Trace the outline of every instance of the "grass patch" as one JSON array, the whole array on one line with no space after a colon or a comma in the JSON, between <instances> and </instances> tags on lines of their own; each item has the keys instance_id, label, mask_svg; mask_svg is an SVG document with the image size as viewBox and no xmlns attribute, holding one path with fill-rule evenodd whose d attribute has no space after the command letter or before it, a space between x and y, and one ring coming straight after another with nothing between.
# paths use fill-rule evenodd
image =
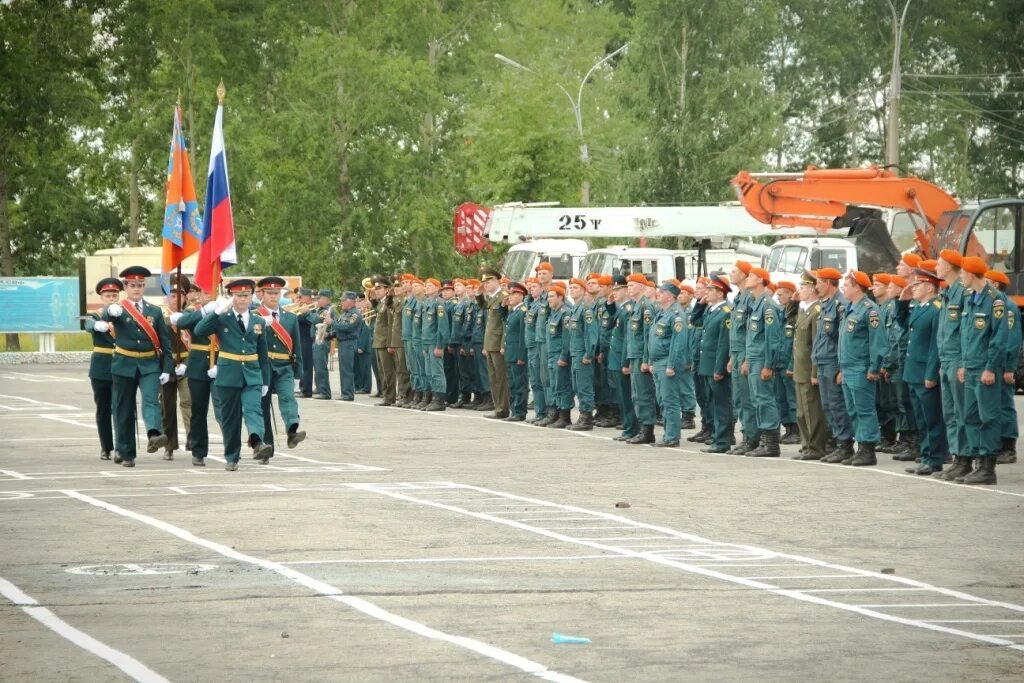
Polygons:
<instances>
[{"instance_id":1,"label":"grass patch","mask_svg":"<svg viewBox=\"0 0 1024 683\"><path fill-rule=\"evenodd\" d=\"M91 351L92 347L92 334L85 332L56 333L56 352ZM39 350L39 334L18 334L21 352L35 352ZM7 334L0 334L0 352L6 352L13 351L7 346Z\"/></svg>"}]
</instances>

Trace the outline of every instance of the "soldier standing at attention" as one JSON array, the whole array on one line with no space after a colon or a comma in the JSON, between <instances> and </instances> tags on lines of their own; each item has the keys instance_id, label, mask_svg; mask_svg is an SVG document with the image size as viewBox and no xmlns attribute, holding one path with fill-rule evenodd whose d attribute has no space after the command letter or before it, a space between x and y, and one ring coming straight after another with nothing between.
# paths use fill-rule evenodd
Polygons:
<instances>
[{"instance_id":1,"label":"soldier standing at attention","mask_svg":"<svg viewBox=\"0 0 1024 683\"><path fill-rule=\"evenodd\" d=\"M95 418L101 445L100 460L110 460L114 449L113 422L113 381L111 371L112 362L115 351L115 340L111 333L112 326L101 319L101 314L97 312L85 319L84 330L91 333L93 345L88 375L90 379L96 411ZM96 286L96 291L100 296L103 305L108 306L117 302L120 293L125 288L118 278L106 278L99 281Z\"/></svg>"},{"instance_id":2,"label":"soldier standing at attention","mask_svg":"<svg viewBox=\"0 0 1024 683\"><path fill-rule=\"evenodd\" d=\"M980 257L964 256L961 266L961 279L966 288L961 329L961 365L958 369L958 380L965 386L964 423L967 439L967 456L975 460L974 472L957 477L956 481L968 484L995 485L997 481L995 467L1001 444L1001 389L997 380L1002 377L1007 353L1006 343L1007 331L1006 300L1003 294L991 286L985 278L989 268Z\"/></svg>"},{"instance_id":3,"label":"soldier standing at attention","mask_svg":"<svg viewBox=\"0 0 1024 683\"><path fill-rule=\"evenodd\" d=\"M304 398L312 398L313 394L313 340L315 332L313 325L306 315L298 316L299 332L299 347L302 371L300 379L298 395ZM312 305L312 289L300 287L298 291L298 304L306 306Z\"/></svg>"},{"instance_id":4,"label":"soldier standing at attention","mask_svg":"<svg viewBox=\"0 0 1024 683\"><path fill-rule=\"evenodd\" d=\"M549 312L547 291L553 280L554 268L550 262L541 262L534 268L536 277L541 287L539 299L541 305L537 310L537 315L535 319L535 336L539 349L541 359L540 368L541 380L544 387L549 413L542 421L549 424L557 420L557 410L553 404L553 379L549 373L546 357L546 331L547 317ZM548 426L545 424L538 424L538 426Z\"/></svg>"},{"instance_id":5,"label":"soldier standing at attention","mask_svg":"<svg viewBox=\"0 0 1024 683\"><path fill-rule=\"evenodd\" d=\"M730 379L727 372L730 346L729 337L732 308L725 300L731 289L729 280L722 273L712 273L702 296L693 313L695 327L701 327L701 345L697 370L698 380L705 385L711 428L704 441L706 447L700 450L706 453L728 453L733 435L733 423Z\"/></svg>"},{"instance_id":6,"label":"soldier standing at attention","mask_svg":"<svg viewBox=\"0 0 1024 683\"><path fill-rule=\"evenodd\" d=\"M595 312L600 326L600 334L597 358L598 362L595 368L595 386L601 388L603 398L599 398L597 409L599 416L595 416L594 425L604 427L616 427L621 421L619 410L618 382L610 371L609 360L611 339L614 332L616 304L613 297L613 275L600 275L597 279L598 289ZM620 368L615 368L616 373L620 372Z\"/></svg>"},{"instance_id":7,"label":"soldier standing at attention","mask_svg":"<svg viewBox=\"0 0 1024 683\"><path fill-rule=\"evenodd\" d=\"M936 273L947 285L941 291L940 299L942 303L937 328L937 341L939 350L942 409L948 446L953 457L953 465L949 470L933 475L948 482L964 476L971 471L971 459L967 454L967 444L964 429L964 412L965 388L958 378L958 370L961 366L961 322L966 291L961 279L962 256L958 252L947 249L941 251L936 266Z\"/></svg>"},{"instance_id":8,"label":"soldier standing at attention","mask_svg":"<svg viewBox=\"0 0 1024 683\"><path fill-rule=\"evenodd\" d=\"M240 457L243 420L249 436L248 444L253 450L253 457L265 462L272 452L272 447L264 441L264 424L261 401L268 393L271 376L265 333L266 321L250 309L255 283L250 279L238 279L228 284L226 288L232 298L216 302L213 310L196 325L195 334L199 336L217 335L220 345L215 382L218 399L221 405L221 422L227 471L236 471Z\"/></svg>"},{"instance_id":9,"label":"soldier standing at attention","mask_svg":"<svg viewBox=\"0 0 1024 683\"><path fill-rule=\"evenodd\" d=\"M411 398L405 407L411 409L417 409L423 403L424 397L421 372L422 360L420 355L419 336L420 319L419 300L422 295L422 283L413 275L406 278L408 290L404 300L402 315L402 337L405 348L406 359L410 375Z\"/></svg>"},{"instance_id":10,"label":"soldier standing at attention","mask_svg":"<svg viewBox=\"0 0 1024 683\"><path fill-rule=\"evenodd\" d=\"M1018 435L1017 413L1014 400L1016 392L1015 373L1021 351L1022 337L1020 322L1020 311L1013 299L1005 295L1006 289L1009 285L1009 278L1005 272L997 271L989 271L984 275L990 284L1003 294L1006 300L1006 357L1001 382L997 382L1001 389L1001 447L996 464L1010 464L1016 462L1015 446Z\"/></svg>"},{"instance_id":11,"label":"soldier standing at attention","mask_svg":"<svg viewBox=\"0 0 1024 683\"><path fill-rule=\"evenodd\" d=\"M500 275L495 269L483 268L481 278L485 295L478 297L478 304L486 310L486 326L484 332L483 352L487 360L487 369L491 390L491 398L494 408L493 418L503 419L509 415L507 367L500 351L504 329L501 307L504 302L505 293L500 287Z\"/></svg>"},{"instance_id":12,"label":"soldier standing at attention","mask_svg":"<svg viewBox=\"0 0 1024 683\"><path fill-rule=\"evenodd\" d=\"M751 400L755 410L756 422L760 435L760 446L744 455L754 457L776 457L780 456L779 443L779 412L775 397L775 369L780 366L779 355L783 348L784 324L767 288L770 281L769 274L762 268L752 268L745 281L746 289L750 297L746 328L745 359L741 366L741 373L747 377Z\"/></svg>"},{"instance_id":13,"label":"soldier standing at attention","mask_svg":"<svg viewBox=\"0 0 1024 683\"><path fill-rule=\"evenodd\" d=\"M903 421L899 425L899 438L893 449L895 453L894 459L910 461L918 458L921 438L910 394L910 390L902 376L906 363L908 340L908 332L897 325L894 331L894 344L896 349L897 363L894 371L890 371L890 380L894 387L896 398ZM906 278L914 278L913 271L909 276L892 275L887 294L893 307L904 289L913 283ZM927 260L921 262L919 267L935 276L935 261ZM912 300L910 304L911 311L916 308L917 302Z\"/></svg>"},{"instance_id":14,"label":"soldier standing at attention","mask_svg":"<svg viewBox=\"0 0 1024 683\"><path fill-rule=\"evenodd\" d=\"M571 424L572 397L569 342L569 319L571 311L565 302L566 288L560 283L554 283L548 287L548 306L547 325L545 339L549 377L552 383L552 403L557 413L557 419L547 424L539 423L537 425L555 428L565 428Z\"/></svg>"},{"instance_id":15,"label":"soldier standing at attention","mask_svg":"<svg viewBox=\"0 0 1024 683\"><path fill-rule=\"evenodd\" d=\"M681 429L688 430L696 429L695 421L697 406L696 377L696 356L699 345L699 332L691 321L691 316L694 306L695 285L688 281L674 283L679 290L677 302L688 330L685 368L676 368L676 375L679 379L681 410L682 408Z\"/></svg>"},{"instance_id":16,"label":"soldier standing at attention","mask_svg":"<svg viewBox=\"0 0 1024 683\"><path fill-rule=\"evenodd\" d=\"M471 355L474 361L475 382L474 387L477 398L472 405L473 409L479 411L494 411L494 404L491 397L491 387L487 367L487 359L484 353L484 342L487 312L485 307L481 305L482 297L482 284L479 280L473 279L473 308L472 312L473 320L471 334Z\"/></svg>"},{"instance_id":17,"label":"soldier standing at attention","mask_svg":"<svg viewBox=\"0 0 1024 683\"><path fill-rule=\"evenodd\" d=\"M747 321L751 300L750 294L746 291L745 282L753 266L746 261L738 260L730 272L730 279L738 288L738 292L733 301L730 325L730 359L727 371L731 374L733 409L733 416L739 419L743 438L728 453L738 455L743 455L758 448L758 429L747 376L741 372L742 365L746 358L746 339Z\"/></svg>"},{"instance_id":18,"label":"soldier standing at attention","mask_svg":"<svg viewBox=\"0 0 1024 683\"><path fill-rule=\"evenodd\" d=\"M405 408L411 399L411 385L408 365L403 338L403 314L407 289L406 281L396 275L393 279L393 295L387 298L390 309L391 321L388 344L388 351L394 359L395 383L395 406Z\"/></svg>"},{"instance_id":19,"label":"soldier standing at attention","mask_svg":"<svg viewBox=\"0 0 1024 683\"><path fill-rule=\"evenodd\" d=\"M913 275L914 282L902 291L896 303L895 319L898 325L909 333L908 345L903 378L910 390L912 403L921 437L921 464L905 469L908 473L927 476L941 471L948 452L942 417L939 381L939 358L936 331L941 305L938 295L940 280L935 274L920 268ZM910 302L912 296L916 299L917 305L911 309Z\"/></svg>"},{"instance_id":20,"label":"soldier standing at attention","mask_svg":"<svg viewBox=\"0 0 1024 683\"><path fill-rule=\"evenodd\" d=\"M270 390L262 398L261 408L264 416L264 442L271 447L269 454L259 459L265 464L273 454L274 440L271 422L272 395L277 394L279 411L286 427L288 448L294 448L306 438L306 431L299 431L299 416L298 405L291 390L296 374L302 375L302 360L295 343L299 333L298 318L294 314L281 309L280 304L282 289L287 284L284 278L271 276L261 279L257 284L257 289L262 291L262 305L256 311L266 322L265 332L268 359L271 370Z\"/></svg>"},{"instance_id":21,"label":"soldier standing at attention","mask_svg":"<svg viewBox=\"0 0 1024 683\"><path fill-rule=\"evenodd\" d=\"M803 446L797 460L821 460L826 454L827 430L824 412L817 382L818 374L816 365L812 359L812 354L821 308L815 287L817 280L813 273L806 271L801 276L799 292L799 308L793 330L793 379L795 387L797 420Z\"/></svg>"},{"instance_id":22,"label":"soldier standing at attention","mask_svg":"<svg viewBox=\"0 0 1024 683\"><path fill-rule=\"evenodd\" d=\"M510 390L510 415L504 419L510 422L522 422L526 420L529 390L527 366L526 337L525 319L528 313L528 307L524 302L527 291L526 285L513 281L508 287L507 310L503 340L504 344L501 351L507 365Z\"/></svg>"},{"instance_id":23,"label":"soldier standing at attention","mask_svg":"<svg viewBox=\"0 0 1024 683\"><path fill-rule=\"evenodd\" d=\"M429 392L427 403L420 409L428 411L443 411L446 407L446 380L444 370L444 352L448 344L450 331L445 302L438 295L441 283L432 277L425 281L425 296L421 304L422 311L421 324L421 350Z\"/></svg>"},{"instance_id":24,"label":"soldier standing at attention","mask_svg":"<svg viewBox=\"0 0 1024 683\"><path fill-rule=\"evenodd\" d=\"M135 404L137 392L141 392L143 408L142 412L148 438L147 452L154 453L169 442L167 436L161 432L160 385L167 383L173 370L173 361L171 356L169 330L160 308L144 301L145 281L152 273L142 266L132 266L121 271L120 276L124 280L126 297L122 302L109 304L101 315L101 320L108 324L116 345L111 367L115 416L116 454L114 461L128 467L135 467Z\"/></svg>"},{"instance_id":25,"label":"soldier standing at attention","mask_svg":"<svg viewBox=\"0 0 1024 683\"><path fill-rule=\"evenodd\" d=\"M812 377L811 382L819 387L826 422L836 442L836 447L827 453L821 462L838 463L853 456L853 432L842 388L838 382L839 375L838 340L843 311L847 302L841 299L837 289L841 274L835 268L822 268L815 273L817 281L816 290L821 308L812 348L812 362L817 366L817 377Z\"/></svg>"},{"instance_id":26,"label":"soldier standing at attention","mask_svg":"<svg viewBox=\"0 0 1024 683\"><path fill-rule=\"evenodd\" d=\"M595 405L594 367L599 339L600 329L595 315L593 298L587 293L585 282L574 277L570 282L570 294L576 303L569 315L569 344L570 366L573 390L579 400L579 416L577 422L567 428L572 431L588 431L593 429L593 413Z\"/></svg>"},{"instance_id":27,"label":"soldier standing at attention","mask_svg":"<svg viewBox=\"0 0 1024 683\"><path fill-rule=\"evenodd\" d=\"M454 369L454 394L455 399L453 408L460 409L468 407L471 403L473 390L467 351L467 323L471 324L471 320L467 320L471 308L469 299L466 295L466 285L463 279L455 278L453 282L453 298L454 304L451 314L451 346ZM452 395L451 386L448 394Z\"/></svg>"},{"instance_id":28,"label":"soldier standing at attention","mask_svg":"<svg viewBox=\"0 0 1024 683\"><path fill-rule=\"evenodd\" d=\"M355 393L362 394L371 394L373 389L373 380L379 371L375 369L375 357L373 351L372 342L376 320L372 318L367 322L367 313L370 309L370 302L368 298L363 292L357 293L356 307L360 314L362 323L358 330L356 350L354 361L354 383ZM377 383L379 388L379 377Z\"/></svg>"},{"instance_id":29,"label":"soldier standing at attention","mask_svg":"<svg viewBox=\"0 0 1024 683\"><path fill-rule=\"evenodd\" d=\"M693 305L689 318L689 322L691 326L691 345L693 365L695 401L700 412L701 426L697 432L686 438L687 442L704 443L713 432L712 409L709 403L708 387L699 373L700 359L703 331L703 315L696 315L698 308L707 310L706 297L709 278L702 276L697 278L694 286Z\"/></svg>"},{"instance_id":30,"label":"soldier standing at attention","mask_svg":"<svg viewBox=\"0 0 1024 683\"><path fill-rule=\"evenodd\" d=\"M318 307L306 315L307 322L314 328L314 342L312 348L315 386L314 399L327 400L332 399L328 363L328 356L330 349L329 333L335 314L331 301L333 296L333 291L329 289L321 289L318 296ZM316 326L323 324L322 329Z\"/></svg>"},{"instance_id":31,"label":"soldier standing at attention","mask_svg":"<svg viewBox=\"0 0 1024 683\"><path fill-rule=\"evenodd\" d=\"M880 437L875 395L883 358L887 348L886 332L881 327L881 316L877 306L866 295L871 286L871 279L862 271L851 271L843 280L844 296L849 303L845 312L839 339L839 350L838 354L840 371L838 383L842 385L845 402L853 426L858 448L856 454L840 462L855 466L872 466L877 464L875 447Z\"/></svg>"},{"instance_id":32,"label":"soldier standing at attention","mask_svg":"<svg viewBox=\"0 0 1024 683\"><path fill-rule=\"evenodd\" d=\"M639 428L632 398L631 377L625 372L628 362L626 357L627 337L634 304L629 298L626 277L616 274L613 278L612 295L614 309L613 313L612 334L609 346L609 354L608 369L610 380L615 386L615 394L619 402L618 411L622 425L622 432L613 439L619 441L627 441L637 435Z\"/></svg>"},{"instance_id":33,"label":"soldier standing at attention","mask_svg":"<svg viewBox=\"0 0 1024 683\"><path fill-rule=\"evenodd\" d=\"M382 394L382 401L376 405L381 407L394 405L396 398L396 371L394 349L390 343L393 330L392 291L388 278L379 275L372 282L377 302L372 345L377 358L377 363L380 370L382 382L379 388Z\"/></svg>"},{"instance_id":34,"label":"soldier standing at attention","mask_svg":"<svg viewBox=\"0 0 1024 683\"><path fill-rule=\"evenodd\" d=\"M871 291L879 311L881 328L884 332L886 339L886 352L883 358L880 381L877 386L876 403L880 426L880 441L876 451L883 453L893 452L901 422L900 409L896 395L896 389L893 380L898 362L897 332L902 329L896 323L896 313L895 302L889 298L888 289L891 282L891 275L884 273L876 273L872 278Z\"/></svg>"},{"instance_id":35,"label":"soldier standing at attention","mask_svg":"<svg viewBox=\"0 0 1024 683\"><path fill-rule=\"evenodd\" d=\"M630 378L632 397L639 427L637 434L624 442L633 445L655 443L654 428L656 417L656 402L654 382L648 362L648 350L647 345L648 333L655 314L652 305L645 295L648 280L643 274L633 273L627 277L627 289L631 302L631 311L626 338L626 363L623 367L623 373Z\"/></svg>"},{"instance_id":36,"label":"soldier standing at attention","mask_svg":"<svg viewBox=\"0 0 1024 683\"><path fill-rule=\"evenodd\" d=\"M527 357L527 371L529 387L533 395L535 414L533 419L527 420L531 424L535 424L545 419L548 414L548 407L547 398L540 372L541 363L546 363L546 355L544 351L544 336L537 337L536 322L539 308L546 305L546 300L540 301L543 294L539 281L535 278L528 278L526 283L530 296L526 302L527 310L524 316L524 339Z\"/></svg>"},{"instance_id":37,"label":"soldier standing at attention","mask_svg":"<svg viewBox=\"0 0 1024 683\"><path fill-rule=\"evenodd\" d=\"M190 331L191 341L187 363L186 376L192 401L191 423L189 429L191 435L192 447L191 453L193 466L204 466L209 446L208 423L208 412L212 397L216 422L221 422L219 402L214 391L214 380L217 374L216 359L218 348L218 340L216 334L200 335L195 332L195 328L204 317L215 310L216 305L205 292L200 292L197 302L174 320L179 329Z\"/></svg>"},{"instance_id":38,"label":"soldier standing at attention","mask_svg":"<svg viewBox=\"0 0 1024 683\"><path fill-rule=\"evenodd\" d=\"M448 331L447 344L444 350L443 363L443 368L445 379L445 400L446 406L455 406L460 398L458 362L461 339L456 336L455 321L454 315L459 301L455 297L455 280L444 280L441 284L440 297L444 304ZM461 329L457 331L461 334Z\"/></svg>"},{"instance_id":39,"label":"soldier standing at attention","mask_svg":"<svg viewBox=\"0 0 1024 683\"><path fill-rule=\"evenodd\" d=\"M356 305L358 295L353 291L346 291L342 296L341 310L331 326L331 332L338 342L338 355L340 382L340 401L353 401L355 392L355 360L360 334L364 325L362 316Z\"/></svg>"},{"instance_id":40,"label":"soldier standing at attention","mask_svg":"<svg viewBox=\"0 0 1024 683\"><path fill-rule=\"evenodd\" d=\"M797 405L793 375L793 340L795 332L795 324L798 313L798 303L795 299L796 285L788 280L777 282L776 297L783 324L783 347L778 357L780 364L776 369L776 379L775 394L779 405L780 423L785 428L785 433L780 439L780 444L793 445L801 443L796 412Z\"/></svg>"},{"instance_id":41,"label":"soldier standing at attention","mask_svg":"<svg viewBox=\"0 0 1024 683\"><path fill-rule=\"evenodd\" d=\"M682 372L689 359L689 329L687 316L677 302L680 290L673 282L665 282L658 287L657 296L659 307L649 331L648 346L648 355L652 376L658 388L664 416L664 432L662 440L651 445L657 447L676 447L680 443Z\"/></svg>"}]
</instances>

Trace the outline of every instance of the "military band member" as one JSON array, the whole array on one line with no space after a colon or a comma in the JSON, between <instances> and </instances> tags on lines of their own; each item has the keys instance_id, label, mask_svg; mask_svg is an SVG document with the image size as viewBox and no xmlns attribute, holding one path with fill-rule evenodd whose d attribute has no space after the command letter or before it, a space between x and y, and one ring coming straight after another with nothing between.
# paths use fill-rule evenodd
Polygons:
<instances>
[{"instance_id":1,"label":"military band member","mask_svg":"<svg viewBox=\"0 0 1024 683\"><path fill-rule=\"evenodd\" d=\"M379 388L382 394L382 401L375 405L383 407L395 405L396 399L396 391L397 381L394 348L391 344L391 336L393 332L393 306L392 302L393 292L391 282L385 276L377 276L372 282L377 302L372 345L377 358L377 364L380 369L381 377L381 384Z\"/></svg>"},{"instance_id":2,"label":"military band member","mask_svg":"<svg viewBox=\"0 0 1024 683\"><path fill-rule=\"evenodd\" d=\"M320 289L317 300L317 308L306 315L307 322L311 325L314 332L314 339L312 350L314 373L314 399L327 400L332 399L328 361L330 350L330 332L336 313L332 306L333 291L329 289Z\"/></svg>"},{"instance_id":3,"label":"military band member","mask_svg":"<svg viewBox=\"0 0 1024 683\"><path fill-rule=\"evenodd\" d=\"M354 401L355 389L355 361L359 338L363 324L363 318L356 304L358 297L357 293L353 291L347 291L342 294L341 309L331 323L331 334L338 342L338 358L340 381L340 392L339 400L346 401Z\"/></svg>"},{"instance_id":4,"label":"military band member","mask_svg":"<svg viewBox=\"0 0 1024 683\"><path fill-rule=\"evenodd\" d=\"M171 355L169 330L160 308L144 301L145 281L152 273L142 266L132 266L121 271L120 276L124 280L126 298L119 303L108 304L100 318L111 326L115 340L115 351L111 365L116 426L116 450L115 463L122 462L125 467L134 467L136 454L135 440L136 398L137 392L142 394L143 416L148 438L147 452L154 453L168 443L167 436L161 432L160 385L167 383L174 368Z\"/></svg>"},{"instance_id":5,"label":"military band member","mask_svg":"<svg viewBox=\"0 0 1024 683\"><path fill-rule=\"evenodd\" d=\"M224 446L225 470L236 471L240 457L242 420L249 435L248 444L253 450L253 457L265 463L272 453L272 446L264 442L264 422L261 403L262 397L268 395L271 375L265 330L266 321L250 309L255 283L250 279L239 279L229 283L226 288L231 298L215 302L213 310L195 326L195 334L199 336L217 335L219 346L215 382L217 397L221 405L221 424Z\"/></svg>"},{"instance_id":6,"label":"military band member","mask_svg":"<svg viewBox=\"0 0 1024 683\"><path fill-rule=\"evenodd\" d=\"M372 347L372 340L375 321L373 317L367 322L367 314L370 309L370 303L366 294L359 292L357 296L356 305L361 317L361 324L358 330L353 371L355 393L362 394L371 394L373 389L373 380L378 372L375 368L375 358ZM376 382L379 388L379 377Z\"/></svg>"},{"instance_id":7,"label":"military band member","mask_svg":"<svg viewBox=\"0 0 1024 683\"><path fill-rule=\"evenodd\" d=\"M220 409L214 386L214 380L217 374L216 359L218 348L217 334L201 335L196 333L195 328L204 317L213 311L216 305L205 292L200 292L196 302L180 314L172 314L171 319L178 328L189 332L191 341L186 366L186 378L192 400L191 419L189 429L192 445L191 453L193 466L204 466L209 449L208 412L212 400L216 421L220 424Z\"/></svg>"},{"instance_id":8,"label":"military band member","mask_svg":"<svg viewBox=\"0 0 1024 683\"><path fill-rule=\"evenodd\" d=\"M165 299L167 306L164 313L170 329L171 352L174 365L174 372L167 383L161 386L162 428L168 439L163 456L164 460L172 460L174 451L178 449L178 422L177 418L179 405L182 418L182 424L186 430L186 439L185 450L190 452L192 444L190 431L192 404L186 373L190 341L189 332L178 328L170 318L181 311L191 284L186 277L171 276L170 292Z\"/></svg>"},{"instance_id":9,"label":"military band member","mask_svg":"<svg viewBox=\"0 0 1024 683\"><path fill-rule=\"evenodd\" d=\"M265 464L274 453L274 437L271 422L272 396L277 393L279 410L286 429L288 448L294 448L306 438L306 431L299 431L299 410L292 390L295 376L302 374L303 366L300 350L295 346L299 335L299 325L297 316L281 308L280 303L282 289L287 284L284 278L272 276L261 279L257 284L257 290L262 291L262 304L256 311L265 321L264 335L266 340L267 354L271 372L270 389L262 398L261 405L264 421L264 442L271 447L270 452L261 461Z\"/></svg>"},{"instance_id":10,"label":"military band member","mask_svg":"<svg viewBox=\"0 0 1024 683\"><path fill-rule=\"evenodd\" d=\"M500 351L503 343L504 323L501 312L501 307L507 293L501 289L500 274L492 268L483 268L481 277L484 294L478 298L478 304L486 309L486 319L483 342L483 351L487 361L487 369L491 390L490 394L494 409L494 418L503 419L509 415L509 405L507 367Z\"/></svg>"},{"instance_id":11,"label":"military band member","mask_svg":"<svg viewBox=\"0 0 1024 683\"><path fill-rule=\"evenodd\" d=\"M425 295L421 305L422 312L421 317L420 352L423 360L428 388L429 400L421 409L427 411L442 411L446 409L446 379L444 371L444 353L449 341L450 327L445 302L439 296L441 283L433 278L428 278L424 284Z\"/></svg>"},{"instance_id":12,"label":"military band member","mask_svg":"<svg viewBox=\"0 0 1024 683\"><path fill-rule=\"evenodd\" d=\"M648 356L652 376L657 387L663 409L665 428L662 440L652 444L657 447L677 447L680 442L680 428L682 417L681 397L683 368L689 363L689 331L688 316L680 307L677 301L680 291L679 287L671 282L666 282L658 287L657 297L659 308L650 327L648 342Z\"/></svg>"},{"instance_id":13,"label":"military band member","mask_svg":"<svg viewBox=\"0 0 1024 683\"><path fill-rule=\"evenodd\" d=\"M802 274L798 291L799 308L794 326L793 337L793 378L796 396L796 409L800 435L803 446L796 459L803 460L820 460L826 455L827 429L819 387L816 382L818 374L816 365L812 359L812 354L821 308L816 290L817 278L808 270Z\"/></svg>"},{"instance_id":14,"label":"military band member","mask_svg":"<svg viewBox=\"0 0 1024 683\"><path fill-rule=\"evenodd\" d=\"M313 342L316 330L307 315L298 315L299 330L298 347L300 351L302 372L300 378L298 395L304 398L313 398ZM312 289L300 287L297 294L298 298L297 303L301 306L313 306Z\"/></svg>"},{"instance_id":15,"label":"military band member","mask_svg":"<svg viewBox=\"0 0 1024 683\"><path fill-rule=\"evenodd\" d=\"M526 285L513 281L508 288L505 328L501 353L506 362L510 388L510 415L503 419L510 422L522 422L526 420L529 390L527 363L525 319L529 308L524 302L527 291Z\"/></svg>"},{"instance_id":16,"label":"military band member","mask_svg":"<svg viewBox=\"0 0 1024 683\"><path fill-rule=\"evenodd\" d=\"M700 341L701 345L697 370L698 380L704 383L711 420L711 431L704 441L706 447L700 450L706 453L728 453L733 435L733 425L731 393L731 384L727 369L729 357L729 335L732 309L726 299L731 290L730 282L724 274L712 273L700 304L694 309L695 326L702 329Z\"/></svg>"},{"instance_id":17,"label":"military band member","mask_svg":"<svg viewBox=\"0 0 1024 683\"><path fill-rule=\"evenodd\" d=\"M95 312L85 320L84 330L91 333L93 345L88 374L96 408L95 418L101 445L100 460L110 460L115 449L114 444L113 381L111 369L115 348L115 340L111 332L112 326L101 319L101 312ZM104 278L98 282L95 289L104 307L116 303L125 286L116 278Z\"/></svg>"}]
</instances>

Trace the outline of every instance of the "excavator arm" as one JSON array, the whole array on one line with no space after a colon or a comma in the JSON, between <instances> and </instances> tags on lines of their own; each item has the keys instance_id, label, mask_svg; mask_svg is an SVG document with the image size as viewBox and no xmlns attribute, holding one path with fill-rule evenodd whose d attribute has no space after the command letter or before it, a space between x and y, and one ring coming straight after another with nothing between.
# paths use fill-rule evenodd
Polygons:
<instances>
[{"instance_id":1,"label":"excavator arm","mask_svg":"<svg viewBox=\"0 0 1024 683\"><path fill-rule=\"evenodd\" d=\"M916 239L923 254L930 256L932 236L940 216L945 212L958 209L960 204L941 188L915 177L901 177L890 171L873 165L862 169L820 169L810 165L804 173L754 174L742 170L731 181L740 202L755 219L774 228L795 226L810 227L823 231L831 228L835 219L844 215L849 205L862 205L905 210L922 218L925 225L918 229Z\"/></svg>"}]
</instances>

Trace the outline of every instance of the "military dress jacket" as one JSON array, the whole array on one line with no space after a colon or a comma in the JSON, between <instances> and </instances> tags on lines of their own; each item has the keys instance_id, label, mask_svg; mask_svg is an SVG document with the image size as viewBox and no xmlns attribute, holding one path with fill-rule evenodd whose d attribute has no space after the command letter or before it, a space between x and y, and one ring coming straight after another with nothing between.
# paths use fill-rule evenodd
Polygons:
<instances>
[{"instance_id":1,"label":"military dress jacket","mask_svg":"<svg viewBox=\"0 0 1024 683\"><path fill-rule=\"evenodd\" d=\"M141 314L153 329L156 334L160 349L158 354L150 337L127 310L123 310L120 316L114 317L109 315L109 306L105 307L100 317L111 325L115 342L115 353L111 363L111 371L113 375L133 377L137 374L142 375L173 372L174 364L169 330L161 308L143 300L145 308ZM117 303L124 309L135 306L129 300L124 299Z\"/></svg>"},{"instance_id":2,"label":"military dress jacket","mask_svg":"<svg viewBox=\"0 0 1024 683\"><path fill-rule=\"evenodd\" d=\"M228 388L240 388L252 386L265 386L270 384L271 372L267 348L266 333L267 322L254 312L249 312L249 320L244 332L240 328L236 314L232 308L220 315L214 311L205 316L195 327L195 334L206 335L216 334L220 348L217 359L217 374L214 386Z\"/></svg>"},{"instance_id":3,"label":"military dress jacket","mask_svg":"<svg viewBox=\"0 0 1024 683\"><path fill-rule=\"evenodd\" d=\"M111 369L115 346L115 341L110 332L99 332L94 329L95 323L101 321L101 312L95 312L90 316L86 318L84 326L86 331L91 333L93 346L88 374L88 378L112 382L112 373Z\"/></svg>"},{"instance_id":4,"label":"military dress jacket","mask_svg":"<svg viewBox=\"0 0 1024 683\"><path fill-rule=\"evenodd\" d=\"M895 301L895 322L908 334L908 350L904 360L902 377L905 382L912 384L924 384L925 380L938 384L940 367L937 337L937 325L940 317L941 301L938 296L923 305L919 304L911 308L911 302L906 300Z\"/></svg>"}]
</instances>

